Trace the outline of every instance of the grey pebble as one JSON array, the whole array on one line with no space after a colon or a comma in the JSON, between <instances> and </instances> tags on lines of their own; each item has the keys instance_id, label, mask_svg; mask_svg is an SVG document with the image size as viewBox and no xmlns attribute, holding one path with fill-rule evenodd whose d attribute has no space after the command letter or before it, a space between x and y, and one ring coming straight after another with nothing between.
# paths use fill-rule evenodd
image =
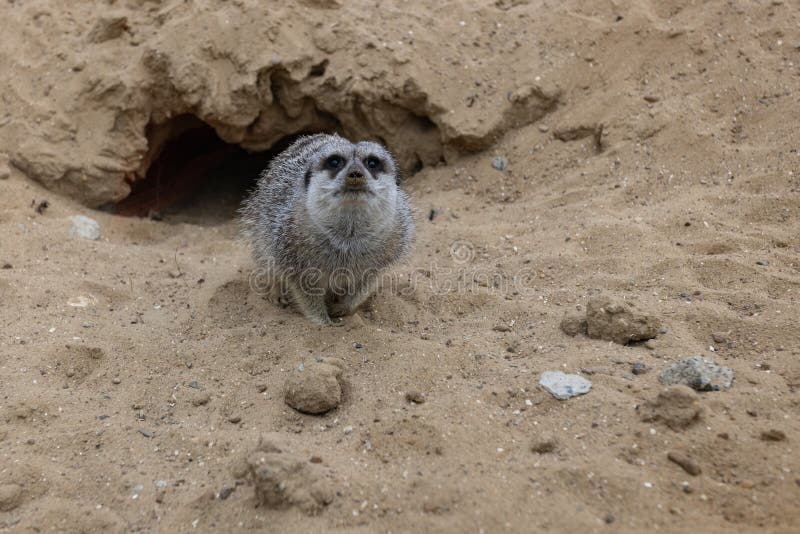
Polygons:
<instances>
[{"instance_id":1,"label":"grey pebble","mask_svg":"<svg viewBox=\"0 0 800 534\"><path fill-rule=\"evenodd\" d=\"M499 171L504 171L507 167L508 161L504 156L498 156L493 159L491 164L493 168Z\"/></svg>"},{"instance_id":2,"label":"grey pebble","mask_svg":"<svg viewBox=\"0 0 800 534\"><path fill-rule=\"evenodd\" d=\"M631 371L634 375L641 375L647 372L648 369L646 365L642 362L637 362L633 364Z\"/></svg>"},{"instance_id":3,"label":"grey pebble","mask_svg":"<svg viewBox=\"0 0 800 534\"><path fill-rule=\"evenodd\" d=\"M728 389L732 384L735 375L731 368L719 366L710 359L700 356L696 356L679 361L663 371L658 379L665 385L684 385L699 391L717 391L721 389Z\"/></svg>"},{"instance_id":4,"label":"grey pebble","mask_svg":"<svg viewBox=\"0 0 800 534\"><path fill-rule=\"evenodd\" d=\"M198 381L196 380L193 380L188 383L188 387L195 389L200 389L200 386Z\"/></svg>"},{"instance_id":5,"label":"grey pebble","mask_svg":"<svg viewBox=\"0 0 800 534\"><path fill-rule=\"evenodd\" d=\"M763 266L767 266L770 264L766 261L762 260L758 260L757 262L756 260L756 265Z\"/></svg>"},{"instance_id":6,"label":"grey pebble","mask_svg":"<svg viewBox=\"0 0 800 534\"><path fill-rule=\"evenodd\" d=\"M154 432L142 429L138 429L138 432L142 435L147 438L153 438L154 436Z\"/></svg>"}]
</instances>

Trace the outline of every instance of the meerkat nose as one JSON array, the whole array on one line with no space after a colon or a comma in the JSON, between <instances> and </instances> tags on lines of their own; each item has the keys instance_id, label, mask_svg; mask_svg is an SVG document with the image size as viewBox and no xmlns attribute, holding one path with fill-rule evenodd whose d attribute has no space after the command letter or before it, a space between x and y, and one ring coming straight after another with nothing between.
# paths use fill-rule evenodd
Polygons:
<instances>
[{"instance_id":1,"label":"meerkat nose","mask_svg":"<svg viewBox=\"0 0 800 534\"><path fill-rule=\"evenodd\" d=\"M353 165L348 169L345 181L348 186L360 186L364 185L365 181L365 173L363 168L359 165Z\"/></svg>"}]
</instances>

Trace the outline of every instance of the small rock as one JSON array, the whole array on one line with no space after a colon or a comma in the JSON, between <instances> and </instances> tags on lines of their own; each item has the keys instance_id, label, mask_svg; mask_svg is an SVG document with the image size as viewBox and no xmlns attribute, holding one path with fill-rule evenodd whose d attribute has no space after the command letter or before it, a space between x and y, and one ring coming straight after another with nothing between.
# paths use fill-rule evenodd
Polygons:
<instances>
[{"instance_id":1,"label":"small rock","mask_svg":"<svg viewBox=\"0 0 800 534\"><path fill-rule=\"evenodd\" d=\"M675 451L671 451L667 453L667 458L674 463L678 465L688 474L693 476L697 476L701 473L701 469L695 461L688 456L680 452Z\"/></svg>"},{"instance_id":2,"label":"small rock","mask_svg":"<svg viewBox=\"0 0 800 534\"><path fill-rule=\"evenodd\" d=\"M547 125L541 124L538 126L538 130L543 133L545 133L549 131L549 127Z\"/></svg>"},{"instance_id":3,"label":"small rock","mask_svg":"<svg viewBox=\"0 0 800 534\"><path fill-rule=\"evenodd\" d=\"M494 331L501 332L507 332L511 331L511 327L505 324L501 323L501 324L496 325L492 328Z\"/></svg>"},{"instance_id":4,"label":"small rock","mask_svg":"<svg viewBox=\"0 0 800 534\"><path fill-rule=\"evenodd\" d=\"M87 37L88 41L94 43L100 43L120 37L128 28L128 21L127 17L120 15L114 16L100 16L90 31Z\"/></svg>"},{"instance_id":5,"label":"small rock","mask_svg":"<svg viewBox=\"0 0 800 534\"><path fill-rule=\"evenodd\" d=\"M44 199L35 204L34 210L38 213L36 214L43 215L50 205L49 206L49 201L45 199Z\"/></svg>"},{"instance_id":6,"label":"small rock","mask_svg":"<svg viewBox=\"0 0 800 534\"><path fill-rule=\"evenodd\" d=\"M357 342L354 343L354 348L359 349L363 348L365 346L361 343Z\"/></svg>"},{"instance_id":7,"label":"small rock","mask_svg":"<svg viewBox=\"0 0 800 534\"><path fill-rule=\"evenodd\" d=\"M118 385L121 383L121 379L119 377L115 377L111 379L112 384Z\"/></svg>"},{"instance_id":8,"label":"small rock","mask_svg":"<svg viewBox=\"0 0 800 534\"><path fill-rule=\"evenodd\" d=\"M343 427L343 433L346 435L348 435L352 433L353 431L353 427L350 425Z\"/></svg>"},{"instance_id":9,"label":"small rock","mask_svg":"<svg viewBox=\"0 0 800 534\"><path fill-rule=\"evenodd\" d=\"M235 415L228 418L228 421L233 424L238 424L242 419L240 416L236 415Z\"/></svg>"},{"instance_id":10,"label":"small rock","mask_svg":"<svg viewBox=\"0 0 800 534\"><path fill-rule=\"evenodd\" d=\"M9 178L11 174L9 167L6 165L0 165L0 180L5 180Z\"/></svg>"},{"instance_id":11,"label":"small rock","mask_svg":"<svg viewBox=\"0 0 800 534\"><path fill-rule=\"evenodd\" d=\"M225 500L236 490L235 486L223 486L218 495L219 500Z\"/></svg>"},{"instance_id":12,"label":"small rock","mask_svg":"<svg viewBox=\"0 0 800 534\"><path fill-rule=\"evenodd\" d=\"M495 169L499 171L504 171L507 167L508 161L505 157L501 156L497 156L492 160L491 165Z\"/></svg>"},{"instance_id":13,"label":"small rock","mask_svg":"<svg viewBox=\"0 0 800 534\"><path fill-rule=\"evenodd\" d=\"M341 361L335 358L324 358L319 361L314 361L293 370L286 381L285 392L285 402L291 407L303 413L312 414L322 414L336 407L341 401L342 392L340 383L343 365Z\"/></svg>"},{"instance_id":14,"label":"small rock","mask_svg":"<svg viewBox=\"0 0 800 534\"><path fill-rule=\"evenodd\" d=\"M615 521L615 517L613 514L609 513L607 513L604 518L604 522L607 524L610 524L614 522Z\"/></svg>"},{"instance_id":15,"label":"small rock","mask_svg":"<svg viewBox=\"0 0 800 534\"><path fill-rule=\"evenodd\" d=\"M587 319L578 315L567 315L562 320L560 324L561 330L569 336L573 337L579 334L587 334Z\"/></svg>"},{"instance_id":16,"label":"small rock","mask_svg":"<svg viewBox=\"0 0 800 534\"><path fill-rule=\"evenodd\" d=\"M309 460L312 463L319 464L323 462L322 458L318 456L311 456Z\"/></svg>"},{"instance_id":17,"label":"small rock","mask_svg":"<svg viewBox=\"0 0 800 534\"><path fill-rule=\"evenodd\" d=\"M724 343L727 341L727 337L725 333L720 332L716 332L711 334L711 335L713 342L720 344Z\"/></svg>"},{"instance_id":18,"label":"small rock","mask_svg":"<svg viewBox=\"0 0 800 534\"><path fill-rule=\"evenodd\" d=\"M662 422L671 429L677 431L685 429L699 421L702 415L702 408L700 404L698 395L690 388L681 385L667 388L658 394L655 399L646 403L640 407L640 418L646 422Z\"/></svg>"},{"instance_id":19,"label":"small rock","mask_svg":"<svg viewBox=\"0 0 800 534\"><path fill-rule=\"evenodd\" d=\"M23 492L21 485L10 483L0 485L0 511L7 512L14 510L22 503Z\"/></svg>"},{"instance_id":20,"label":"small rock","mask_svg":"<svg viewBox=\"0 0 800 534\"><path fill-rule=\"evenodd\" d=\"M657 344L654 339L649 339L651 340L647 340L644 344L645 345L643 346L649 350L654 350L657 348Z\"/></svg>"},{"instance_id":21,"label":"small rock","mask_svg":"<svg viewBox=\"0 0 800 534\"><path fill-rule=\"evenodd\" d=\"M767 266L770 264L766 261L762 260L755 261L756 265L763 266Z\"/></svg>"},{"instance_id":22,"label":"small rock","mask_svg":"<svg viewBox=\"0 0 800 534\"><path fill-rule=\"evenodd\" d=\"M782 431L778 429L769 429L761 433L760 438L764 441L768 441L777 442L786 440L786 434Z\"/></svg>"},{"instance_id":23,"label":"small rock","mask_svg":"<svg viewBox=\"0 0 800 534\"><path fill-rule=\"evenodd\" d=\"M200 389L200 386L198 381L196 380L193 380L188 383L188 387L195 389Z\"/></svg>"},{"instance_id":24,"label":"small rock","mask_svg":"<svg viewBox=\"0 0 800 534\"><path fill-rule=\"evenodd\" d=\"M596 297L588 301L586 311L587 333L590 338L609 340L623 345L631 342L644 341L656 337L659 330L660 322L655 318L638 312L632 304L604 297Z\"/></svg>"},{"instance_id":25,"label":"small rock","mask_svg":"<svg viewBox=\"0 0 800 534\"><path fill-rule=\"evenodd\" d=\"M542 454L550 453L555 451L558 445L556 438L552 434L544 433L535 439L531 445L531 451L535 453Z\"/></svg>"},{"instance_id":26,"label":"small rock","mask_svg":"<svg viewBox=\"0 0 800 534\"><path fill-rule=\"evenodd\" d=\"M196 407L203 406L209 403L212 397L207 393L201 393L194 396L191 401L192 405Z\"/></svg>"},{"instance_id":27,"label":"small rock","mask_svg":"<svg viewBox=\"0 0 800 534\"><path fill-rule=\"evenodd\" d=\"M648 369L646 365L642 362L637 362L632 365L631 372L635 375L641 375L647 372Z\"/></svg>"},{"instance_id":28,"label":"small rock","mask_svg":"<svg viewBox=\"0 0 800 534\"><path fill-rule=\"evenodd\" d=\"M659 378L664 385L685 385L699 391L717 391L721 389L727 389L732 385L734 374L731 368L718 366L711 360L701 356L695 356L677 362L663 371Z\"/></svg>"},{"instance_id":29,"label":"small rock","mask_svg":"<svg viewBox=\"0 0 800 534\"><path fill-rule=\"evenodd\" d=\"M587 393L591 387L591 382L577 375L571 374L566 374L560 371L545 371L540 378L539 384L556 398L560 400L565 400L575 396Z\"/></svg>"},{"instance_id":30,"label":"small rock","mask_svg":"<svg viewBox=\"0 0 800 534\"><path fill-rule=\"evenodd\" d=\"M261 383L257 384L256 385L256 390L260 393L264 393L267 389L268 388L267 384Z\"/></svg>"},{"instance_id":31,"label":"small rock","mask_svg":"<svg viewBox=\"0 0 800 534\"><path fill-rule=\"evenodd\" d=\"M138 429L138 432L142 435L147 438L152 438L154 437L154 433L151 431L146 430L142 429Z\"/></svg>"},{"instance_id":32,"label":"small rock","mask_svg":"<svg viewBox=\"0 0 800 534\"><path fill-rule=\"evenodd\" d=\"M406 401L417 404L421 404L425 402L425 395L417 390L409 390L405 395Z\"/></svg>"},{"instance_id":33,"label":"small rock","mask_svg":"<svg viewBox=\"0 0 800 534\"><path fill-rule=\"evenodd\" d=\"M11 263L7 263L7 262L2 264L2 269L7 270L13 269L13 265Z\"/></svg>"},{"instance_id":34,"label":"small rock","mask_svg":"<svg viewBox=\"0 0 800 534\"><path fill-rule=\"evenodd\" d=\"M744 479L739 482L739 487L743 489L751 489L753 488L755 484L751 481L747 479Z\"/></svg>"},{"instance_id":35,"label":"small rock","mask_svg":"<svg viewBox=\"0 0 800 534\"><path fill-rule=\"evenodd\" d=\"M659 97L655 95L645 95L643 98L646 102L651 103L655 103L659 101L660 101L660 97Z\"/></svg>"},{"instance_id":36,"label":"small rock","mask_svg":"<svg viewBox=\"0 0 800 534\"><path fill-rule=\"evenodd\" d=\"M70 235L74 237L78 237L91 240L98 240L100 236L100 226L98 222L88 217L81 215L78 215L70 217L72 224L70 231Z\"/></svg>"}]
</instances>

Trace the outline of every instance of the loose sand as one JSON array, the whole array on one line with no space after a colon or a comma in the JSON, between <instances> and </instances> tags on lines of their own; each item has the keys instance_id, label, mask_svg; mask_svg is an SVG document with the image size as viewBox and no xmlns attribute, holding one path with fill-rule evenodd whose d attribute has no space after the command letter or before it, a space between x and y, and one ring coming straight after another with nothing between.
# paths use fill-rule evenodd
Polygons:
<instances>
[{"instance_id":1,"label":"loose sand","mask_svg":"<svg viewBox=\"0 0 800 534\"><path fill-rule=\"evenodd\" d=\"M800 150L800 5L790 1L576 1L384 2L379 14L373 2L229 2L129 1L65 7L44 1L3 2L0 64L0 380L0 530L94 532L132 531L419 532L645 532L795 531L800 520ZM250 275L254 267L229 215L237 197L219 204L211 194L154 222L90 209L123 198L157 155L167 118L188 112L211 124L225 140L259 150L300 129L337 128L350 136L379 136L395 149L409 172L405 183L419 211L415 252L365 307L342 327L321 328L261 297ZM559 324L599 294L626 301L660 320L663 332L649 342L627 346L563 333ZM300 414L283 403L287 373L320 355L343 360L341 405L322 416ZM702 354L735 371L734 385L724 392L664 392L657 376L668 364ZM580 374L594 383L587 394L560 402L538 387L539 375L548 369ZM98 242L70 237L70 215L92 216L102 227ZM275 54L287 65L281 77L260 83ZM289 488L283 501L267 485L283 475ZM497 156L507 159L504 171L491 165ZM270 464L276 472L257 474L258 466Z\"/></svg>"}]
</instances>

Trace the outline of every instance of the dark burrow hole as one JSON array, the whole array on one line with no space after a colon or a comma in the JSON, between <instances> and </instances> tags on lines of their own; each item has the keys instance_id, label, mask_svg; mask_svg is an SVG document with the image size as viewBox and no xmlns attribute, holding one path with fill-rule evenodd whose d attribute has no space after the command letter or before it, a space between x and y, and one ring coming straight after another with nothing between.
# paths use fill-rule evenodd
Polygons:
<instances>
[{"instance_id":1,"label":"dark burrow hole","mask_svg":"<svg viewBox=\"0 0 800 534\"><path fill-rule=\"evenodd\" d=\"M166 134L147 132L152 143L154 136L163 135L169 137L149 166L145 178L134 181L130 195L108 209L114 213L125 216L147 217L173 223L188 223L204 225L217 225L233 220L242 201L255 185L260 174L273 158L300 136L309 132L302 132L282 138L265 151L251 153L240 146L224 142L210 126L193 116L187 115L171 119L176 128L164 129Z\"/></svg>"}]
</instances>

